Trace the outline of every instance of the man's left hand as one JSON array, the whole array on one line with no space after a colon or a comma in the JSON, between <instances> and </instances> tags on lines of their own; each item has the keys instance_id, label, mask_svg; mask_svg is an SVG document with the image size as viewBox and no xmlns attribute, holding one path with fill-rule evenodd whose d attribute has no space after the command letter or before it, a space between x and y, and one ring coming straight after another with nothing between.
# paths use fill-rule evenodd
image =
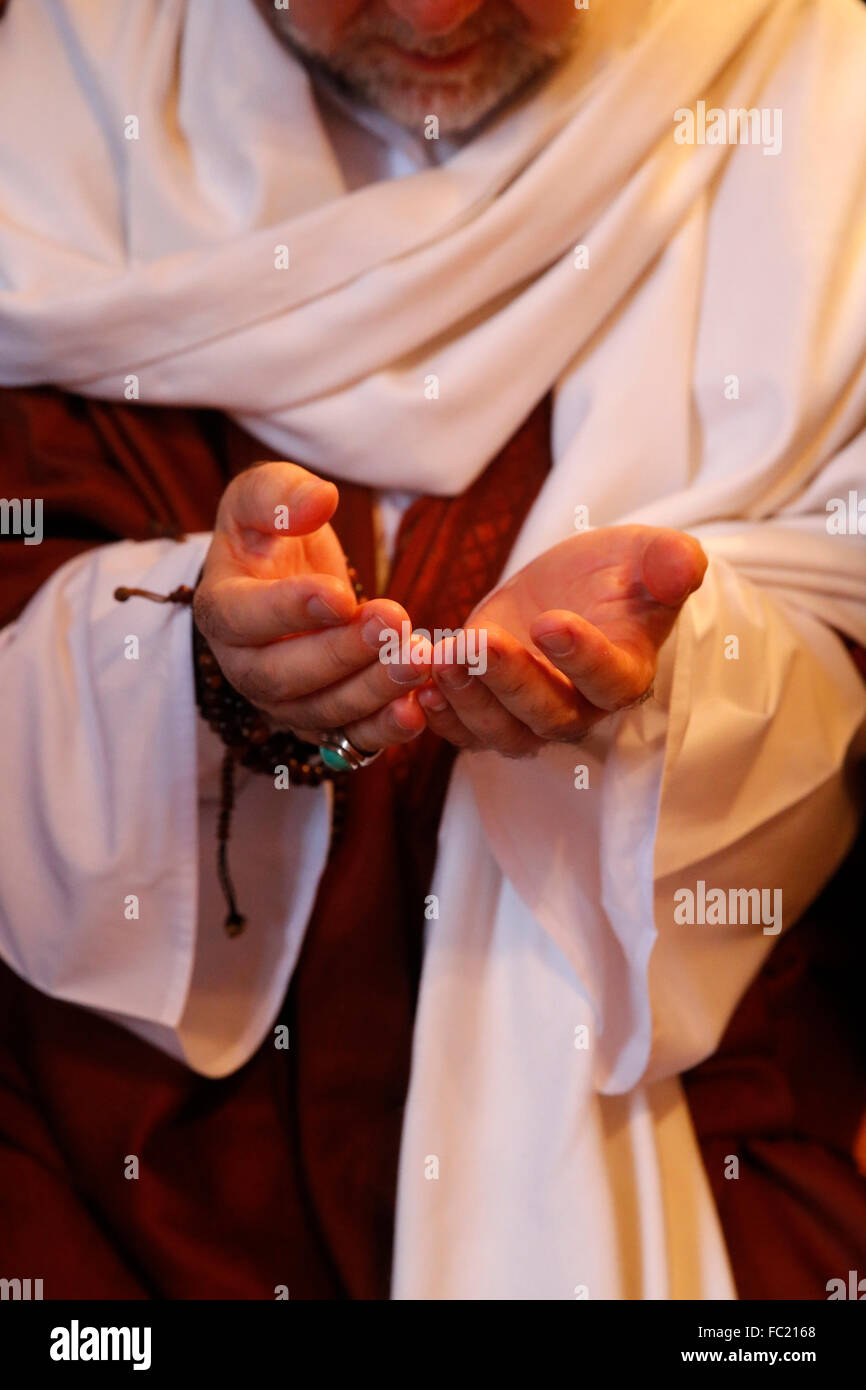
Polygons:
<instances>
[{"instance_id":1,"label":"man's left hand","mask_svg":"<svg viewBox=\"0 0 866 1390\"><path fill-rule=\"evenodd\" d=\"M433 731L462 748L493 750L514 758L535 755L546 742L577 742L607 714L639 702L651 689L660 650L687 598L701 585L708 561L696 539L672 529L630 525L598 529L578 534L539 556L485 601L465 626L478 635L466 641L469 663L455 661L460 646L450 637L434 653L433 679L417 697Z\"/></svg>"}]
</instances>

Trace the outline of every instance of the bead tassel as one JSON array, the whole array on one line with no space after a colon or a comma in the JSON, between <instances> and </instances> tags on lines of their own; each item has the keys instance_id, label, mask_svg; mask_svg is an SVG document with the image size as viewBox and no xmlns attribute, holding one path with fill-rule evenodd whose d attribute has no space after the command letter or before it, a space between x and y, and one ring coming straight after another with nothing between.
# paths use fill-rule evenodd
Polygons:
<instances>
[{"instance_id":1,"label":"bead tassel","mask_svg":"<svg viewBox=\"0 0 866 1390\"><path fill-rule=\"evenodd\" d=\"M334 772L325 765L317 748L302 742L289 731L272 732L265 716L233 688L222 672L203 634L193 621L192 638L196 699L200 714L226 746L221 772L221 796L217 832L217 873L228 910L223 927L230 938L242 934L247 920L238 908L227 856L235 797L235 770L237 764L257 773L273 775L278 764L287 766L290 785L316 786L329 779L334 788L331 851L341 832L346 813L345 773ZM122 586L114 590L114 598L121 603L138 596L159 603L172 603L192 607L196 590L183 584L165 595L144 589ZM358 601L364 601L363 589L353 567L347 569Z\"/></svg>"}]
</instances>

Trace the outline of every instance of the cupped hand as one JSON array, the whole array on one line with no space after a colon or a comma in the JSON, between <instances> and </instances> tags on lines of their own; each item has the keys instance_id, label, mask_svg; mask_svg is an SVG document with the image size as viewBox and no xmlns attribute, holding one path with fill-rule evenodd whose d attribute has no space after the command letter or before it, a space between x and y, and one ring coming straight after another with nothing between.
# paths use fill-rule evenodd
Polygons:
<instances>
[{"instance_id":1,"label":"cupped hand","mask_svg":"<svg viewBox=\"0 0 866 1390\"><path fill-rule=\"evenodd\" d=\"M466 625L465 660L460 641L448 637L433 653L433 678L417 696L432 729L459 747L495 750L509 757L535 755L546 742L577 742L607 714L639 702L651 689L659 652L687 598L701 585L708 560L695 538L668 528L626 525L583 532L545 552L485 600Z\"/></svg>"},{"instance_id":2,"label":"cupped hand","mask_svg":"<svg viewBox=\"0 0 866 1390\"><path fill-rule=\"evenodd\" d=\"M222 499L194 605L194 616L227 680L265 714L274 729L289 729L308 742L318 742L321 732L341 728L358 748L370 752L414 738L426 725L412 691L429 677L430 663L384 664L379 659L382 627L399 631L409 617L399 604L380 598L358 605L340 544L329 522L338 503L338 488L295 464L269 461L246 471L232 481Z\"/></svg>"}]
</instances>

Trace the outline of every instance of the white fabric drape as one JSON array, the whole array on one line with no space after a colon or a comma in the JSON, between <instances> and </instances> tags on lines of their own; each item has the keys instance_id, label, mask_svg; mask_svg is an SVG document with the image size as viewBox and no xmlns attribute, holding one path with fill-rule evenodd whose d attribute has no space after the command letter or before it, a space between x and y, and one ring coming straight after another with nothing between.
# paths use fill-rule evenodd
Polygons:
<instances>
[{"instance_id":1,"label":"white fabric drape","mask_svg":"<svg viewBox=\"0 0 866 1390\"><path fill-rule=\"evenodd\" d=\"M712 1050L736 1000L776 938L756 927L675 926L671 903L677 887L782 888L788 926L844 856L857 820L843 773L866 708L860 684L832 627L866 642L866 559L859 536L828 529L827 502L866 491L866 245L862 172L866 158L866 20L855 0L673 0L654 6L636 41L622 51L590 45L441 167L347 193L307 80L249 7L221 0L133 0L121 7L36 0L10 8L0 45L0 272L0 382L46 381L118 399L134 374L143 401L214 404L232 410L275 452L372 485L449 494L465 489L546 390L554 389L553 470L520 535L507 574L572 532L575 507L587 507L592 526L637 520L686 528L705 543L711 567L663 653L656 701L618 718L578 749L553 748L529 765L486 756L460 759L446 806L419 1010L400 1179L395 1297L547 1297L696 1296L731 1293L725 1258L675 1074ZM673 112L701 97L714 106L781 110L783 149L676 144ZM586 1024L592 1046L574 1049L574 1028ZM289 247L289 269L275 269L275 246ZM589 787L574 788L575 764L588 767ZM124 139L126 116L138 117L138 140Z\"/></svg>"}]
</instances>

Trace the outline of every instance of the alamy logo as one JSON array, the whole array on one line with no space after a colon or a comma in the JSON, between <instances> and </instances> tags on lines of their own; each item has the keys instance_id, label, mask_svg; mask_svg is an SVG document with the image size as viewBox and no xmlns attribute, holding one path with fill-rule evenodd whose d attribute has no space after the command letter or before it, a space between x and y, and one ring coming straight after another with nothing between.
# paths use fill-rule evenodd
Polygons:
<instances>
[{"instance_id":1,"label":"alamy logo","mask_svg":"<svg viewBox=\"0 0 866 1390\"><path fill-rule=\"evenodd\" d=\"M0 534L5 535L23 536L25 544L40 544L43 538L43 499L0 498Z\"/></svg>"},{"instance_id":2,"label":"alamy logo","mask_svg":"<svg viewBox=\"0 0 866 1390\"><path fill-rule=\"evenodd\" d=\"M861 1301L866 1300L866 1278L860 1278L857 1270L849 1270L847 1283L841 1278L833 1278L827 1281L825 1286L828 1294L828 1301L849 1300Z\"/></svg>"},{"instance_id":3,"label":"alamy logo","mask_svg":"<svg viewBox=\"0 0 866 1390\"><path fill-rule=\"evenodd\" d=\"M33 1300L39 1301L43 1299L43 1279L0 1278L0 1300L28 1301Z\"/></svg>"},{"instance_id":4,"label":"alamy logo","mask_svg":"<svg viewBox=\"0 0 866 1390\"><path fill-rule=\"evenodd\" d=\"M866 497L861 498L856 490L849 490L846 498L833 498L828 501L825 508L827 513L826 530L830 535L866 535Z\"/></svg>"},{"instance_id":5,"label":"alamy logo","mask_svg":"<svg viewBox=\"0 0 866 1390\"><path fill-rule=\"evenodd\" d=\"M778 108L708 108L705 101L699 100L694 108L678 108L674 114L675 128L674 137L677 144L698 145L762 145L764 155L778 155L782 148L782 110Z\"/></svg>"},{"instance_id":6,"label":"alamy logo","mask_svg":"<svg viewBox=\"0 0 866 1390\"><path fill-rule=\"evenodd\" d=\"M57 1361L132 1361L134 1370L148 1370L151 1365L151 1328L108 1327L80 1326L78 1319L73 1319L69 1327L58 1326L51 1330L50 1358Z\"/></svg>"},{"instance_id":7,"label":"alamy logo","mask_svg":"<svg viewBox=\"0 0 866 1390\"><path fill-rule=\"evenodd\" d=\"M705 880L698 880L694 891L688 887L674 891L674 920L677 924L700 925L762 925L764 935L777 935L782 929L782 889L776 889L708 889Z\"/></svg>"},{"instance_id":8,"label":"alamy logo","mask_svg":"<svg viewBox=\"0 0 866 1390\"><path fill-rule=\"evenodd\" d=\"M487 669L487 632L483 629L436 629L432 631L422 628L413 629L410 623L403 620L400 634L394 629L386 627L379 632L380 651L379 658L382 664L421 665L428 659L430 647L434 648L434 664L464 664L473 675L484 675ZM453 648L443 646L447 642L453 642Z\"/></svg>"}]
</instances>

